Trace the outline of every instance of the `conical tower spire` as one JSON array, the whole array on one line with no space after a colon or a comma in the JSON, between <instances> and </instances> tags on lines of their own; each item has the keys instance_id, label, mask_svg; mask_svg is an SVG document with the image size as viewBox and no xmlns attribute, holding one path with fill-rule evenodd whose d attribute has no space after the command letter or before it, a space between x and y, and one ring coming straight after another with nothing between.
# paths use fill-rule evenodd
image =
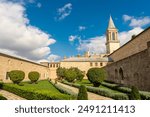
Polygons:
<instances>
[{"instance_id":1,"label":"conical tower spire","mask_svg":"<svg viewBox=\"0 0 150 117\"><path fill-rule=\"evenodd\" d=\"M116 28L112 19L111 14L110 17L109 22L108 29L112 29Z\"/></svg>"}]
</instances>

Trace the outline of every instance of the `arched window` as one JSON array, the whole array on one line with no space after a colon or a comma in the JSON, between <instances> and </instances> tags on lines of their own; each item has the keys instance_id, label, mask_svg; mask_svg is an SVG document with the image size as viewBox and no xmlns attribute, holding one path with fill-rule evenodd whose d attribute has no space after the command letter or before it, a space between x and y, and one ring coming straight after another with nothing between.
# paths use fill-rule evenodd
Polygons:
<instances>
[{"instance_id":1,"label":"arched window","mask_svg":"<svg viewBox=\"0 0 150 117\"><path fill-rule=\"evenodd\" d=\"M115 33L113 31L112 36L112 40L115 40Z\"/></svg>"},{"instance_id":2,"label":"arched window","mask_svg":"<svg viewBox=\"0 0 150 117\"><path fill-rule=\"evenodd\" d=\"M118 76L118 71L119 70L115 69L115 77L117 80Z\"/></svg>"},{"instance_id":3,"label":"arched window","mask_svg":"<svg viewBox=\"0 0 150 117\"><path fill-rule=\"evenodd\" d=\"M119 70L119 75L122 81L123 79L124 81L124 76L123 69L121 67Z\"/></svg>"}]
</instances>

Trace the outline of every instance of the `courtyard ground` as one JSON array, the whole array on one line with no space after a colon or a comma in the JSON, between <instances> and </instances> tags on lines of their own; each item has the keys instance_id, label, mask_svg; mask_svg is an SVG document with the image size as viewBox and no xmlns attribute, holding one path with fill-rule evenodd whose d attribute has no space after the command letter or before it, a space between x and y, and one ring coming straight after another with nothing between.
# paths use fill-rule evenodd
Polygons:
<instances>
[{"instance_id":1,"label":"courtyard ground","mask_svg":"<svg viewBox=\"0 0 150 117\"><path fill-rule=\"evenodd\" d=\"M91 100L112 100L112 99L107 97L101 96L97 94L89 92L88 93L88 99ZM78 88L72 87L59 82L56 83L58 84L66 88L66 89L70 89L71 90L75 93L78 94L78 90L79 92Z\"/></svg>"},{"instance_id":2,"label":"courtyard ground","mask_svg":"<svg viewBox=\"0 0 150 117\"><path fill-rule=\"evenodd\" d=\"M7 98L7 100L26 100L26 99L16 95L7 91L3 90L0 89L0 94Z\"/></svg>"}]
</instances>

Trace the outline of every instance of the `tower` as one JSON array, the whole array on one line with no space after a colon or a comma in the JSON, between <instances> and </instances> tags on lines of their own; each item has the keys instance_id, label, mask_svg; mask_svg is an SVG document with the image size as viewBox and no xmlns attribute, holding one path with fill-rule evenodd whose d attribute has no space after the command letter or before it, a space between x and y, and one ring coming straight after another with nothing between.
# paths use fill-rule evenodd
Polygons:
<instances>
[{"instance_id":1,"label":"tower","mask_svg":"<svg viewBox=\"0 0 150 117\"><path fill-rule=\"evenodd\" d=\"M118 31L114 24L114 23L111 16L110 17L108 27L106 33L106 46L107 54L111 54L112 52L116 50L120 47L120 43L118 39Z\"/></svg>"}]
</instances>

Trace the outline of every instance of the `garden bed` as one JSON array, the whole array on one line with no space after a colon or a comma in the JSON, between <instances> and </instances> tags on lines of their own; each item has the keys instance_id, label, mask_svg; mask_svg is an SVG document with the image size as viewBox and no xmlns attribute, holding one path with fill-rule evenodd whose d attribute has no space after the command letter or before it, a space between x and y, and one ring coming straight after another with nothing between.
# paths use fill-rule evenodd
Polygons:
<instances>
[{"instance_id":1,"label":"garden bed","mask_svg":"<svg viewBox=\"0 0 150 117\"><path fill-rule=\"evenodd\" d=\"M23 86L21 86L14 84L3 84L3 89L13 93L21 97L25 98L29 100L68 100L73 98L72 96L65 94L62 93L58 90L51 84L47 81L39 81L38 84L30 84L27 82L23 83Z\"/></svg>"},{"instance_id":2,"label":"garden bed","mask_svg":"<svg viewBox=\"0 0 150 117\"><path fill-rule=\"evenodd\" d=\"M110 89L103 87L97 87L99 88L95 87L89 86L86 85L87 90L94 93L107 97L112 98L118 100L129 100L128 94L123 93L116 91L114 91ZM80 84L86 84L84 83L79 83L79 85L76 81L76 83L70 83L66 81L62 81L62 83L72 86L78 88L82 85Z\"/></svg>"}]
</instances>

